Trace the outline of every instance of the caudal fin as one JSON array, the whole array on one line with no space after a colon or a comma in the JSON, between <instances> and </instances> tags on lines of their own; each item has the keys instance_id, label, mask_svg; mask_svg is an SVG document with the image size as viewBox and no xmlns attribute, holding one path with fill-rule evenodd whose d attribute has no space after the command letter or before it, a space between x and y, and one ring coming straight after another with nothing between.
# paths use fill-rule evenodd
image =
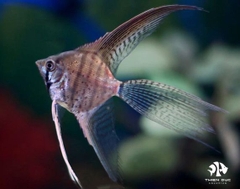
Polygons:
<instances>
[{"instance_id":1,"label":"caudal fin","mask_svg":"<svg viewBox=\"0 0 240 189\"><path fill-rule=\"evenodd\" d=\"M208 110L213 111L221 112L225 112L225 110L201 100L199 97L193 95L176 88L163 84L147 80L131 80L121 84L118 95L121 98L139 113L167 128L172 129L186 136L202 143L208 146L203 140L204 131L210 132L214 133L214 131L208 123L207 116L208 118Z\"/></svg>"}]
</instances>

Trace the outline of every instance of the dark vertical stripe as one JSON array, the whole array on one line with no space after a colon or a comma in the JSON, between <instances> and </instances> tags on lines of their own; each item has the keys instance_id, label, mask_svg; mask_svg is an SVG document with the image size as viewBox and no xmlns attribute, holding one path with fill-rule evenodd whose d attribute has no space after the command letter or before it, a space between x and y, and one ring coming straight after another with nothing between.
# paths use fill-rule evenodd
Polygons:
<instances>
[{"instance_id":1,"label":"dark vertical stripe","mask_svg":"<svg viewBox=\"0 0 240 189\"><path fill-rule=\"evenodd\" d=\"M46 70L45 81L47 86L48 92L50 88L50 87L52 83L49 78L49 72L50 71Z\"/></svg>"},{"instance_id":2,"label":"dark vertical stripe","mask_svg":"<svg viewBox=\"0 0 240 189\"><path fill-rule=\"evenodd\" d=\"M89 62L86 63L89 64L88 72L84 74L86 74L85 76L87 80L86 79L87 83L90 78L93 71L95 71L94 68L95 70L95 65L93 55L94 57L94 53L91 52L90 54L90 52L87 54L90 58ZM92 92L92 88L93 90L95 86L94 85L92 82L90 82L86 84L86 88L87 87L82 94L84 96L85 96L85 92L87 91ZM93 99L89 99L89 95L85 100L86 102L83 103L87 105L86 106L85 108L87 108L87 109L92 106L93 101L94 97ZM91 79L93 79L92 77Z\"/></svg>"},{"instance_id":3,"label":"dark vertical stripe","mask_svg":"<svg viewBox=\"0 0 240 189\"><path fill-rule=\"evenodd\" d=\"M74 96L77 89L78 91L77 82L79 79L79 73L80 75L82 74L81 70L82 70L84 66L86 61L85 62L87 54L86 52L86 54L82 52L79 53L82 53L81 60L80 58L78 69L77 67L76 77L74 78L75 80L73 82L71 93L72 93L70 97L71 105L72 108L74 105ZM71 75L71 74L70 72L69 75ZM79 71L80 69L80 73ZM73 76L69 76L71 77ZM70 70L71 72L71 69Z\"/></svg>"},{"instance_id":4,"label":"dark vertical stripe","mask_svg":"<svg viewBox=\"0 0 240 189\"><path fill-rule=\"evenodd\" d=\"M95 72L96 74L94 78L93 77L94 81L93 84L92 88L93 86L93 92L92 90L93 94L93 98L94 99L90 100L89 107L91 107L95 101L96 99L94 98L98 95L100 96L99 98L103 97L99 95L103 95L101 94L96 94L98 90L99 86L97 83L97 80L100 76L102 72L102 67L103 67L102 65L104 64L101 60L100 58L101 63L100 61L98 64L98 67L96 67L96 72ZM93 66L97 66L95 62L93 61L95 60L91 60L94 62ZM95 54L94 52L94 56L97 56L96 52Z\"/></svg>"}]
</instances>

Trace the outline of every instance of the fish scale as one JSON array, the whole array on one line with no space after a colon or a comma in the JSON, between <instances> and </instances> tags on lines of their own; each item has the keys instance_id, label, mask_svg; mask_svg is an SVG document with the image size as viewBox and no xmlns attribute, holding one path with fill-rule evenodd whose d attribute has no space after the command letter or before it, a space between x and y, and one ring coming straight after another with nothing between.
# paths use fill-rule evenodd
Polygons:
<instances>
[{"instance_id":1,"label":"fish scale","mask_svg":"<svg viewBox=\"0 0 240 189\"><path fill-rule=\"evenodd\" d=\"M204 101L198 97L171 86L144 79L125 81L119 81L114 77L118 67L122 60L145 38L154 32L164 17L175 11L182 10L204 10L195 6L181 5L170 5L153 8L142 13L122 24L111 32L106 33L104 36L92 43L81 46L74 50L65 52L36 61L38 68L52 99L52 114L63 158L67 166L68 171L72 180L82 187L68 160L61 135L61 128L57 109L59 105L65 108L70 112L74 114L78 121L87 140L93 147L104 168L112 180L120 183L124 182L121 166L121 158L118 151L119 139L115 131L112 96L116 96L120 98L132 107L136 111L159 124L204 144L214 149L205 140L203 135L207 132L214 133L213 129L208 123L208 119L209 111L226 113L226 111L216 106Z\"/></svg>"}]
</instances>

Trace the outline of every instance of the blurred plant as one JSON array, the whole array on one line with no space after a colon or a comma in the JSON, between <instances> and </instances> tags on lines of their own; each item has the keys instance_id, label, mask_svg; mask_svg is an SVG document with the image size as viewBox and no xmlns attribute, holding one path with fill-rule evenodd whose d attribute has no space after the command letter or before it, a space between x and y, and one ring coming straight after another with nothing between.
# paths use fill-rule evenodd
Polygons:
<instances>
[{"instance_id":1,"label":"blurred plant","mask_svg":"<svg viewBox=\"0 0 240 189\"><path fill-rule=\"evenodd\" d=\"M239 121L240 110L240 106L237 104L240 100L240 92L239 88L240 74L239 76L240 68L240 49L234 48L229 47L222 44L214 44L203 54L201 58L197 60L195 69L193 71L193 78L199 82L205 85L215 85L214 101L224 108L229 111L229 115L225 116L215 115L214 123L215 127L219 134L219 138L221 141L225 154L228 159L229 163L234 170L237 171L240 169L240 142L239 133L234 126L233 123Z\"/></svg>"}]
</instances>

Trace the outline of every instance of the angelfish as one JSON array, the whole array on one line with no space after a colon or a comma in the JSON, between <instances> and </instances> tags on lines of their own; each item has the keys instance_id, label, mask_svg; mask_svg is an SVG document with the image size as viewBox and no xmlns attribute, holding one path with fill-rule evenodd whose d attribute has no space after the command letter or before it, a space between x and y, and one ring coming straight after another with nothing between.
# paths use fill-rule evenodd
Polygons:
<instances>
[{"instance_id":1,"label":"angelfish","mask_svg":"<svg viewBox=\"0 0 240 189\"><path fill-rule=\"evenodd\" d=\"M61 151L70 175L72 179L82 187L68 160L62 139L58 111L58 106L60 105L75 115L90 145L92 145L102 164L111 179L114 181L122 182L119 160L117 156L112 162L112 154L117 148L119 140L114 129L113 113L112 106L111 97L116 96L120 98L141 114L165 127L174 130L202 143L202 136L205 131L210 132L214 132L207 120L208 111L224 112L224 110L214 105L208 103L193 95L171 86L144 79L124 81L119 81L114 77L118 67L122 60L146 37L152 33L166 16L175 11L188 9L189 10L204 10L195 6L179 5L170 5L150 9L132 18L105 35L94 42L81 46L76 49L51 56L47 58L36 61L37 66L48 90L52 100L52 114L56 129Z\"/></svg>"}]
</instances>

